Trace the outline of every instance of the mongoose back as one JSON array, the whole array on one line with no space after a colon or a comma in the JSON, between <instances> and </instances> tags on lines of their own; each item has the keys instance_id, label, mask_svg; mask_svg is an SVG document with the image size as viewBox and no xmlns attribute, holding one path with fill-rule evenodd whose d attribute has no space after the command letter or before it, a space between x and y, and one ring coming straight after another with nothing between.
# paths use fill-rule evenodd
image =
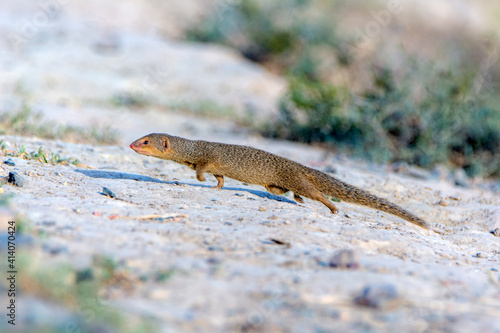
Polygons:
<instances>
[{"instance_id":1,"label":"mongoose back","mask_svg":"<svg viewBox=\"0 0 500 333\"><path fill-rule=\"evenodd\" d=\"M196 176L199 181L206 181L204 173L212 173L219 183L213 188L222 189L224 182L224 177L232 178L246 183L262 185L270 192L274 194L283 194L289 191L293 192L295 201L303 203L302 196L321 202L329 208L333 214L338 212L336 206L323 195L325 194L347 202L366 206L392 214L426 229L430 229L429 225L423 220L409 212L390 202L361 189L346 183L317 170L310 168L288 159L254 148L245 146L212 142L191 140L166 134L152 133L133 142L130 146L136 153L172 161L188 166L196 171Z\"/></svg>"}]
</instances>

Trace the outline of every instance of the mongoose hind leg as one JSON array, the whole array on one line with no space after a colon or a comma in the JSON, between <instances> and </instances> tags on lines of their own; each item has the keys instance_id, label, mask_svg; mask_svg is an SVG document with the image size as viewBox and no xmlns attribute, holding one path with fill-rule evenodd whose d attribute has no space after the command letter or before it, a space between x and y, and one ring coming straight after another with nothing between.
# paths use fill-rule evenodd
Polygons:
<instances>
[{"instance_id":1,"label":"mongoose hind leg","mask_svg":"<svg viewBox=\"0 0 500 333\"><path fill-rule=\"evenodd\" d=\"M217 185L212 187L212 188L216 188L220 190L224 185L224 177L221 175L215 175L213 176L217 179L218 183Z\"/></svg>"},{"instance_id":2,"label":"mongoose hind leg","mask_svg":"<svg viewBox=\"0 0 500 333\"><path fill-rule=\"evenodd\" d=\"M265 185L266 190L272 194L281 195L285 193L289 191L288 190L277 186L271 185Z\"/></svg>"},{"instance_id":3,"label":"mongoose hind leg","mask_svg":"<svg viewBox=\"0 0 500 333\"><path fill-rule=\"evenodd\" d=\"M298 195L294 193L294 198L297 202L302 203L304 202L302 197L301 197Z\"/></svg>"},{"instance_id":4,"label":"mongoose hind leg","mask_svg":"<svg viewBox=\"0 0 500 333\"><path fill-rule=\"evenodd\" d=\"M322 203L328 207L331 211L332 215L338 213L338 209L336 207L332 202L325 198L325 196L317 189L311 184L312 185L306 186L305 186L301 189L300 194L311 199L318 201Z\"/></svg>"},{"instance_id":5,"label":"mongoose hind leg","mask_svg":"<svg viewBox=\"0 0 500 333\"><path fill-rule=\"evenodd\" d=\"M288 192L290 191L284 188L272 185L266 185L265 188L271 193L279 195L286 194L284 193ZM303 199L299 195L294 193L294 198L297 202L302 203L303 203Z\"/></svg>"}]
</instances>

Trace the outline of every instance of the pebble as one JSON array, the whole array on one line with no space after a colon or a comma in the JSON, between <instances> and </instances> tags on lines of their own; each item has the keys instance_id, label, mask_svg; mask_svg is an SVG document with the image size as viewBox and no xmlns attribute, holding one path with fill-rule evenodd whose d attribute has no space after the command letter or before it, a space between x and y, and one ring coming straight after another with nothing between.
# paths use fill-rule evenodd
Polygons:
<instances>
[{"instance_id":1,"label":"pebble","mask_svg":"<svg viewBox=\"0 0 500 333\"><path fill-rule=\"evenodd\" d=\"M5 159L4 164L6 164L10 166L15 166L15 165L14 161L10 158L6 160Z\"/></svg>"},{"instance_id":2,"label":"pebble","mask_svg":"<svg viewBox=\"0 0 500 333\"><path fill-rule=\"evenodd\" d=\"M360 264L359 257L357 253L353 250L349 249L343 249L336 252L333 256L329 263L329 266L334 268L355 270L360 268Z\"/></svg>"},{"instance_id":3,"label":"pebble","mask_svg":"<svg viewBox=\"0 0 500 333\"><path fill-rule=\"evenodd\" d=\"M259 211L264 212L268 210L264 207L260 206L259 209Z\"/></svg>"},{"instance_id":4,"label":"pebble","mask_svg":"<svg viewBox=\"0 0 500 333\"><path fill-rule=\"evenodd\" d=\"M474 255L472 256L478 258L483 259L487 258L486 255L485 255L481 253L477 253Z\"/></svg>"},{"instance_id":5,"label":"pebble","mask_svg":"<svg viewBox=\"0 0 500 333\"><path fill-rule=\"evenodd\" d=\"M337 171L335 167L331 166L327 166L327 168L323 171L326 173L335 173L333 174L337 173Z\"/></svg>"},{"instance_id":6,"label":"pebble","mask_svg":"<svg viewBox=\"0 0 500 333\"><path fill-rule=\"evenodd\" d=\"M112 198L115 198L116 197L115 193L110 190L106 187L103 187L102 194L106 196L108 196Z\"/></svg>"},{"instance_id":7,"label":"pebble","mask_svg":"<svg viewBox=\"0 0 500 333\"><path fill-rule=\"evenodd\" d=\"M354 302L358 305L374 308L383 309L393 308L397 306L399 302L399 295L397 290L395 286L391 284L381 284L379 285L369 285L363 288L362 292L359 296L355 297Z\"/></svg>"},{"instance_id":8,"label":"pebble","mask_svg":"<svg viewBox=\"0 0 500 333\"><path fill-rule=\"evenodd\" d=\"M397 173L401 173L406 174L409 172L409 164L403 161L399 161L394 163L390 166L393 172Z\"/></svg>"},{"instance_id":9,"label":"pebble","mask_svg":"<svg viewBox=\"0 0 500 333\"><path fill-rule=\"evenodd\" d=\"M489 232L492 234L497 237L500 237L500 228L497 228L491 231Z\"/></svg>"},{"instance_id":10,"label":"pebble","mask_svg":"<svg viewBox=\"0 0 500 333\"><path fill-rule=\"evenodd\" d=\"M455 171L453 175L455 185L467 188L468 187L470 187L470 182L464 170L460 168L460 169L455 170Z\"/></svg>"},{"instance_id":11,"label":"pebble","mask_svg":"<svg viewBox=\"0 0 500 333\"><path fill-rule=\"evenodd\" d=\"M52 220L49 220L41 222L41 225L48 226L53 226L57 223L56 222Z\"/></svg>"},{"instance_id":12,"label":"pebble","mask_svg":"<svg viewBox=\"0 0 500 333\"><path fill-rule=\"evenodd\" d=\"M16 172L9 172L8 181L10 183L19 187L23 187L24 183L24 178L21 176Z\"/></svg>"},{"instance_id":13,"label":"pebble","mask_svg":"<svg viewBox=\"0 0 500 333\"><path fill-rule=\"evenodd\" d=\"M239 193L235 193L236 196L241 196L239 197L245 196L243 194Z\"/></svg>"},{"instance_id":14,"label":"pebble","mask_svg":"<svg viewBox=\"0 0 500 333\"><path fill-rule=\"evenodd\" d=\"M273 215L269 217L269 220L277 220L279 217L277 215Z\"/></svg>"},{"instance_id":15,"label":"pebble","mask_svg":"<svg viewBox=\"0 0 500 333\"><path fill-rule=\"evenodd\" d=\"M444 206L448 206L449 204L446 200L442 199L438 202L439 205Z\"/></svg>"},{"instance_id":16,"label":"pebble","mask_svg":"<svg viewBox=\"0 0 500 333\"><path fill-rule=\"evenodd\" d=\"M43 250L51 254L52 255L56 255L62 253L68 253L68 249L67 246L61 245L47 244L47 243L43 245Z\"/></svg>"}]
</instances>

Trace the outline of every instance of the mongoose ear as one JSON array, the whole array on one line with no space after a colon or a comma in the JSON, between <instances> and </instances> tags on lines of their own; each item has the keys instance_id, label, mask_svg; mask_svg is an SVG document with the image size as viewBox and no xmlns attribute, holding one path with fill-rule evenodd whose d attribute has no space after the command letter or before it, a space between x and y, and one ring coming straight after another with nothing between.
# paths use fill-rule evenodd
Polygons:
<instances>
[{"instance_id":1,"label":"mongoose ear","mask_svg":"<svg viewBox=\"0 0 500 333\"><path fill-rule=\"evenodd\" d=\"M164 152L170 149L171 147L170 140L166 137L161 138L163 139L163 152Z\"/></svg>"}]
</instances>

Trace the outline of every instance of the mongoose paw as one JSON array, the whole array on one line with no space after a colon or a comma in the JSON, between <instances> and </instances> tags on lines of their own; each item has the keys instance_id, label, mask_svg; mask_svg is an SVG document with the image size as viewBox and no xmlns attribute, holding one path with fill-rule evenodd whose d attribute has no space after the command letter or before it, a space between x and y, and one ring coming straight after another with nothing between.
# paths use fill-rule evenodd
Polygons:
<instances>
[{"instance_id":1,"label":"mongoose paw","mask_svg":"<svg viewBox=\"0 0 500 333\"><path fill-rule=\"evenodd\" d=\"M331 213L333 214L337 214L339 211L336 209L331 209Z\"/></svg>"},{"instance_id":2,"label":"mongoose paw","mask_svg":"<svg viewBox=\"0 0 500 333\"><path fill-rule=\"evenodd\" d=\"M294 198L298 203L302 203L304 202L303 198L295 194L294 193Z\"/></svg>"},{"instance_id":3,"label":"mongoose paw","mask_svg":"<svg viewBox=\"0 0 500 333\"><path fill-rule=\"evenodd\" d=\"M221 190L222 189L222 185L220 188L218 185L213 186L210 188L215 189Z\"/></svg>"}]
</instances>

